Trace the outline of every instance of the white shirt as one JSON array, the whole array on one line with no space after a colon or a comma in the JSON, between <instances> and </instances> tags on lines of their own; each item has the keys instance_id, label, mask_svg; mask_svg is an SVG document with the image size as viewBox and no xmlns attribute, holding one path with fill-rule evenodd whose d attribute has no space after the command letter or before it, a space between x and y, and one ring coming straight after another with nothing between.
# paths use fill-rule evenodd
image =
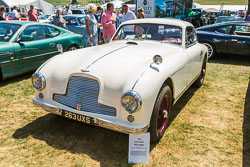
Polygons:
<instances>
[{"instance_id":1,"label":"white shirt","mask_svg":"<svg viewBox=\"0 0 250 167\"><path fill-rule=\"evenodd\" d=\"M123 22L130 21L128 20L133 20L137 19L135 15L132 11L129 11L125 14L123 14L122 21ZM134 26L132 25L128 25L124 27L124 31L127 32L133 32L134 30Z\"/></svg>"},{"instance_id":2,"label":"white shirt","mask_svg":"<svg viewBox=\"0 0 250 167\"><path fill-rule=\"evenodd\" d=\"M131 11L130 10L125 14L123 14L122 21L123 22L131 20L135 20L136 18L135 14Z\"/></svg>"},{"instance_id":3,"label":"white shirt","mask_svg":"<svg viewBox=\"0 0 250 167\"><path fill-rule=\"evenodd\" d=\"M68 10L64 10L63 15L72 15L72 11L70 9L67 11Z\"/></svg>"},{"instance_id":4,"label":"white shirt","mask_svg":"<svg viewBox=\"0 0 250 167\"><path fill-rule=\"evenodd\" d=\"M13 10L12 13L12 20L16 20L17 19L15 18L20 16L18 12L16 11L18 10Z\"/></svg>"}]
</instances>

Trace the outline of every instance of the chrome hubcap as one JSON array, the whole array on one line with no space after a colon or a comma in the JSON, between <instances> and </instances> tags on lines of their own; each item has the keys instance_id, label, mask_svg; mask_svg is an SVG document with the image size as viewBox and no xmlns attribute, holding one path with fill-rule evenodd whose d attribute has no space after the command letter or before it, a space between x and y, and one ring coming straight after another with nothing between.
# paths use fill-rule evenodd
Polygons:
<instances>
[{"instance_id":1,"label":"chrome hubcap","mask_svg":"<svg viewBox=\"0 0 250 167\"><path fill-rule=\"evenodd\" d=\"M213 54L214 50L213 52L213 47L209 44L208 43L204 43L205 47L206 46L208 50L208 58L210 58Z\"/></svg>"}]
</instances>

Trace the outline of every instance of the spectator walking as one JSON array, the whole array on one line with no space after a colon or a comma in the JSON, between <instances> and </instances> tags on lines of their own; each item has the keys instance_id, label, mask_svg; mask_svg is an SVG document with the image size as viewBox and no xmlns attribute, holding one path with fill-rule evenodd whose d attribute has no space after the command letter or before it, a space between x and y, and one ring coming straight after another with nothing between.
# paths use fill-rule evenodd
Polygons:
<instances>
[{"instance_id":1,"label":"spectator walking","mask_svg":"<svg viewBox=\"0 0 250 167\"><path fill-rule=\"evenodd\" d=\"M64 15L72 15L72 11L71 11L69 6L66 6L64 11L63 14Z\"/></svg>"},{"instance_id":2,"label":"spectator walking","mask_svg":"<svg viewBox=\"0 0 250 167\"><path fill-rule=\"evenodd\" d=\"M94 15L97 21L97 24L98 22L101 26L101 16L103 12L103 8L99 6L97 7L97 11ZM101 34L100 27L98 29L98 42L99 44Z\"/></svg>"},{"instance_id":3,"label":"spectator walking","mask_svg":"<svg viewBox=\"0 0 250 167\"><path fill-rule=\"evenodd\" d=\"M145 18L144 9L142 7L138 9L137 18L140 19Z\"/></svg>"},{"instance_id":4,"label":"spectator walking","mask_svg":"<svg viewBox=\"0 0 250 167\"><path fill-rule=\"evenodd\" d=\"M33 21L38 22L39 21L38 14L37 10L34 8L34 5L30 5L30 9L28 13L29 19L29 21Z\"/></svg>"},{"instance_id":5,"label":"spectator walking","mask_svg":"<svg viewBox=\"0 0 250 167\"><path fill-rule=\"evenodd\" d=\"M107 5L107 10L102 14L101 21L103 28L103 34L104 42L107 43L111 40L112 36L115 34L116 30L116 28L115 23L118 18L119 17L114 18L113 14L114 8L114 4L109 2Z\"/></svg>"},{"instance_id":6,"label":"spectator walking","mask_svg":"<svg viewBox=\"0 0 250 167\"><path fill-rule=\"evenodd\" d=\"M20 18L20 16L17 10L18 10L18 7L16 5L13 7L12 16L12 20L19 20Z\"/></svg>"},{"instance_id":7,"label":"spectator walking","mask_svg":"<svg viewBox=\"0 0 250 167\"><path fill-rule=\"evenodd\" d=\"M66 25L66 21L63 19L62 14L62 9L59 8L56 12L56 15L53 20L53 24L57 26L61 27L65 29L67 29Z\"/></svg>"},{"instance_id":8,"label":"spectator walking","mask_svg":"<svg viewBox=\"0 0 250 167\"><path fill-rule=\"evenodd\" d=\"M96 13L97 9L96 5L94 4L89 4L88 7L88 13L85 20L86 24L86 31L88 32L84 33L85 37L84 36L85 46L88 47L93 46L97 46L98 44L98 28L100 25L97 21L94 15Z\"/></svg>"},{"instance_id":9,"label":"spectator walking","mask_svg":"<svg viewBox=\"0 0 250 167\"><path fill-rule=\"evenodd\" d=\"M3 20L7 20L6 13L6 8L3 6L1 6L0 9L0 21Z\"/></svg>"},{"instance_id":10,"label":"spectator walking","mask_svg":"<svg viewBox=\"0 0 250 167\"><path fill-rule=\"evenodd\" d=\"M128 5L127 4L123 4L122 6L122 10L123 14L122 21L123 22L131 20L135 20L136 18L135 14L133 13L135 12L133 12L128 9Z\"/></svg>"}]
</instances>

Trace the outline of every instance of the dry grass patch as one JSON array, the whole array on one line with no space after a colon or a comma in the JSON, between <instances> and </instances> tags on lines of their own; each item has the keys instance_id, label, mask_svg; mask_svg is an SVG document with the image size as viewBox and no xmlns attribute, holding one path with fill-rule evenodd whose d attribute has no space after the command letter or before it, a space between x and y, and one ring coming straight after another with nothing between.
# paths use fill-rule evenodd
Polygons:
<instances>
[{"instance_id":1,"label":"dry grass patch","mask_svg":"<svg viewBox=\"0 0 250 167\"><path fill-rule=\"evenodd\" d=\"M250 166L250 149L249 145L250 139L250 86L249 82L250 68L250 62L247 62L245 57L236 58L232 56L213 59L208 65L206 81L203 87L199 89L191 88L184 95L173 108L172 121L163 138L158 144L151 144L150 160L150 164L145 166L231 166L240 166L244 161L244 166ZM1 166L109 166L142 166L140 165L127 165L128 145L128 136L100 128L86 125L49 114L39 108L32 105L32 98L34 93L30 79L31 73L14 79L10 79L1 83L0 90L0 162Z\"/></svg>"}]
</instances>

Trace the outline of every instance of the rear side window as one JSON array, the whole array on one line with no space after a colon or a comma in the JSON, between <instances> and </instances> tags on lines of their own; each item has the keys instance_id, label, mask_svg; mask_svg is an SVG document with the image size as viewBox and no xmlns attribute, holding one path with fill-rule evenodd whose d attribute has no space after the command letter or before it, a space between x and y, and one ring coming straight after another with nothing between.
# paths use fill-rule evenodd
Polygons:
<instances>
[{"instance_id":1,"label":"rear side window","mask_svg":"<svg viewBox=\"0 0 250 167\"><path fill-rule=\"evenodd\" d=\"M238 25L240 26L236 26L235 29L234 33L235 35L244 36L250 36L250 26L242 25Z\"/></svg>"},{"instance_id":2,"label":"rear side window","mask_svg":"<svg viewBox=\"0 0 250 167\"><path fill-rule=\"evenodd\" d=\"M186 48L187 48L197 43L197 37L195 29L192 27L187 27L186 30L186 40L185 38L186 42Z\"/></svg>"},{"instance_id":3,"label":"rear side window","mask_svg":"<svg viewBox=\"0 0 250 167\"><path fill-rule=\"evenodd\" d=\"M59 35L60 35L60 30L59 30L55 28L50 26L46 26L48 30L50 33L51 37L55 37Z\"/></svg>"},{"instance_id":4,"label":"rear side window","mask_svg":"<svg viewBox=\"0 0 250 167\"><path fill-rule=\"evenodd\" d=\"M232 26L223 26L225 27L221 27L217 29L216 28L216 32L226 34L230 34L231 32Z\"/></svg>"}]
</instances>

